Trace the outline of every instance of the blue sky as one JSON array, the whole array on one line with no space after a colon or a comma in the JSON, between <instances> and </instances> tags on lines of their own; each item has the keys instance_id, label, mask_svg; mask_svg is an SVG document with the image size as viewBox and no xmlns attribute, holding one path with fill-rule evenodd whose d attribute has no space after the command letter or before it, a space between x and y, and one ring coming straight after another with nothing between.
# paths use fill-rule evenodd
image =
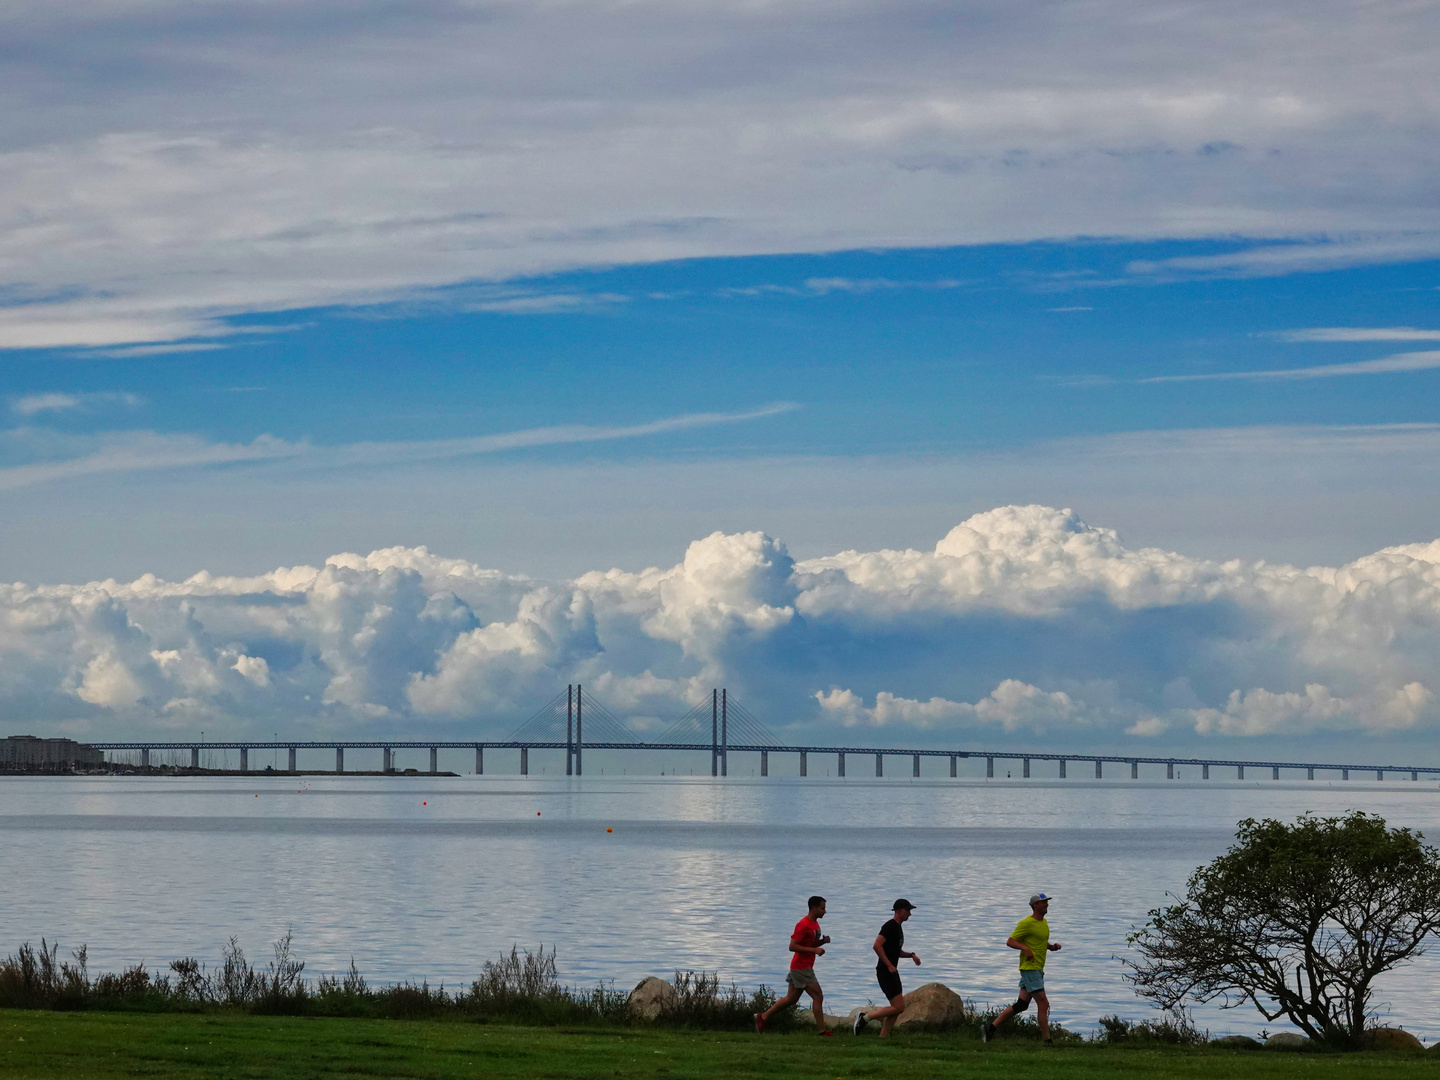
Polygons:
<instances>
[{"instance_id":1,"label":"blue sky","mask_svg":"<svg viewBox=\"0 0 1440 1080\"><path fill-rule=\"evenodd\" d=\"M772 701L798 724L861 729L899 724L916 737L1029 732L1060 740L1423 740L1440 718L1429 677L1440 531L1440 224L1433 179L1440 167L1440 13L1326 1L1160 8L1144 2L714 4L379 0L344 12L307 0L252 4L23 4L0 53L0 351L0 571L8 629L0 630L0 705L75 731L288 723L321 729L501 722L565 679L610 680L616 703L658 716L718 678Z\"/></svg>"}]
</instances>

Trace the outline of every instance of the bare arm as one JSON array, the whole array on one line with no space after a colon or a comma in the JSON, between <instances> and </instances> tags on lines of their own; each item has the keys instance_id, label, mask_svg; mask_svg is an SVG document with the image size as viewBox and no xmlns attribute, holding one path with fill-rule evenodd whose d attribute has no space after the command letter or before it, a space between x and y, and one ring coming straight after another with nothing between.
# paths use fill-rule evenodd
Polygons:
<instances>
[{"instance_id":1,"label":"bare arm","mask_svg":"<svg viewBox=\"0 0 1440 1080\"><path fill-rule=\"evenodd\" d=\"M1035 958L1034 954L1030 947L1014 937L1009 937L1006 943L1008 947L1019 950L1028 959L1033 961Z\"/></svg>"}]
</instances>

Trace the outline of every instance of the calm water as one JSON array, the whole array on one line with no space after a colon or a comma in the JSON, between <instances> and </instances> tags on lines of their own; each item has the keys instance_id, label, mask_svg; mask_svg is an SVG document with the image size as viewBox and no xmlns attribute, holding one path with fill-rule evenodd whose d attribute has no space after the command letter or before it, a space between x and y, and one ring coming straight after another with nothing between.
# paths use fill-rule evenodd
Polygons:
<instances>
[{"instance_id":1,"label":"calm water","mask_svg":"<svg viewBox=\"0 0 1440 1080\"><path fill-rule=\"evenodd\" d=\"M630 986L644 976L702 967L747 986L782 983L788 934L812 891L829 897L831 947L818 965L830 1012L842 1013L876 995L870 944L897 895L919 905L906 934L925 965L903 969L907 987L937 979L982 1004L1013 1001L1016 956L1002 944L1036 889L1052 893L1052 936L1066 947L1048 961L1047 978L1057 1019L1087 1028L1102 1014L1147 1015L1119 977L1126 932L1205 860L1225 849L1240 818L1365 809L1440 838L1440 792L1433 783L1205 783L654 778L189 778L6 779L0 782L0 952L45 937L69 947L88 942L94 971L192 954L212 963L232 933L255 960L289 927L310 974L343 970L352 958L372 982L409 979L462 984L510 944L555 946L566 981ZM1384 1013L1429 1040L1440 1036L1440 960L1428 956L1384 983ZM1256 1032L1264 1023L1251 1009L1197 1013L1213 1031Z\"/></svg>"}]
</instances>

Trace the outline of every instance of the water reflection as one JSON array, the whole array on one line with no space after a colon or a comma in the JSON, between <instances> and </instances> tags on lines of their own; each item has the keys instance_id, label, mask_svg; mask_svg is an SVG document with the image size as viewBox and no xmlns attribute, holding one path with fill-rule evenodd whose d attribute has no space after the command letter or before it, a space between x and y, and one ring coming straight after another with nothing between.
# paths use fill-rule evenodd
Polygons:
<instances>
[{"instance_id":1,"label":"water reflection","mask_svg":"<svg viewBox=\"0 0 1440 1080\"><path fill-rule=\"evenodd\" d=\"M455 986L509 945L555 945L566 979L629 986L645 975L702 967L749 986L783 981L786 937L812 891L829 897L831 948L818 967L828 997L841 1012L874 996L870 944L897 894L919 905L906 934L925 958L924 968L904 972L909 986L939 978L977 1001L1001 1004L1014 995L1014 955L1002 945L1030 893L1041 888L1057 897L1051 915L1055 937L1066 944L1047 972L1058 1019L1086 1027L1105 1011L1138 1017L1146 1011L1119 979L1125 933L1200 863L1225 849L1237 819L1362 808L1440 836L1440 806L1434 785L997 781L651 778L166 778L125 777L90 780L8 779L0 783L0 850L13 872L0 877L0 908L8 912L0 950L45 936L71 946L87 941L97 970L194 954L213 963L233 932L256 960L289 927L311 973L341 971L352 958L372 981L422 978ZM1440 967L1427 958L1382 985L1390 1017L1431 1038ZM1206 1010L1198 1018L1214 1030L1255 1031L1262 1023L1254 1012Z\"/></svg>"}]
</instances>

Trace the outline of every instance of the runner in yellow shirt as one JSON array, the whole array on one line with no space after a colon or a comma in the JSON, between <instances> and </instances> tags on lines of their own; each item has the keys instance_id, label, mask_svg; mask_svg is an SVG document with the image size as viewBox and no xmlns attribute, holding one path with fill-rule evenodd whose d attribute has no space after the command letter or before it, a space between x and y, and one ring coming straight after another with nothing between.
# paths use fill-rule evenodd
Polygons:
<instances>
[{"instance_id":1,"label":"runner in yellow shirt","mask_svg":"<svg viewBox=\"0 0 1440 1080\"><path fill-rule=\"evenodd\" d=\"M1017 1001L981 1029L983 1040L988 1043L994 1038L997 1027L1027 1009L1032 998L1037 1002L1038 1021L1044 1045L1051 1045L1048 1017L1049 1007L1044 987L1044 964L1049 951L1060 951L1061 945L1049 941L1050 928L1046 920L1050 897L1042 892L1032 896L1029 901L1032 913L1018 923L1006 944L1021 953L1019 965L1020 983Z\"/></svg>"}]
</instances>

